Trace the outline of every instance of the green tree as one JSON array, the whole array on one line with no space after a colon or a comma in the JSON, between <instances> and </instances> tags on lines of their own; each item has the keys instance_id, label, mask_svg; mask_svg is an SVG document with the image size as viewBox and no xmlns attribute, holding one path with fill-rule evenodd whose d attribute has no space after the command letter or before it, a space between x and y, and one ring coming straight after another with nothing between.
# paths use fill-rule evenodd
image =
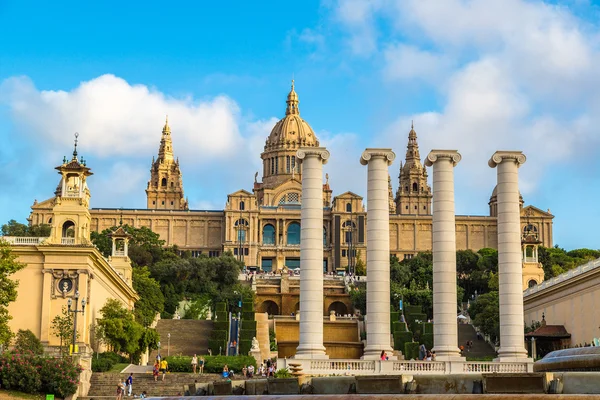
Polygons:
<instances>
[{"instance_id":1,"label":"green tree","mask_svg":"<svg viewBox=\"0 0 600 400\"><path fill-rule=\"evenodd\" d=\"M8 325L9 320L12 318L9 314L7 308L10 303L16 300L17 296L17 291L18 281L10 279L11 275L25 267L25 264L21 263L16 260L17 257L12 252L10 245L0 237L0 345L6 345L11 341L12 333Z\"/></svg>"},{"instance_id":2,"label":"green tree","mask_svg":"<svg viewBox=\"0 0 600 400\"><path fill-rule=\"evenodd\" d=\"M47 224L41 224L37 225L33 225L29 227L28 232L28 236L35 237L49 237L51 232L51 226Z\"/></svg>"},{"instance_id":3,"label":"green tree","mask_svg":"<svg viewBox=\"0 0 600 400\"><path fill-rule=\"evenodd\" d=\"M499 296L498 291L491 291L489 292L478 296L478 298L471 305L469 309L469 314L471 315L474 325L479 327L483 333L489 335L495 343L499 337Z\"/></svg>"},{"instance_id":4,"label":"green tree","mask_svg":"<svg viewBox=\"0 0 600 400\"><path fill-rule=\"evenodd\" d=\"M355 271L355 275L360 276L365 276L366 274L366 265L362 258L361 250L360 249L357 251L356 260Z\"/></svg>"},{"instance_id":5,"label":"green tree","mask_svg":"<svg viewBox=\"0 0 600 400\"><path fill-rule=\"evenodd\" d=\"M21 237L28 236L28 226L24 224L20 223L13 219L10 219L7 224L3 224L1 228L2 234L4 236L17 236Z\"/></svg>"},{"instance_id":6,"label":"green tree","mask_svg":"<svg viewBox=\"0 0 600 400\"><path fill-rule=\"evenodd\" d=\"M63 306L62 311L60 315L56 315L51 322L51 330L52 334L60 339L60 349L61 355L68 352L69 347L72 343L73 331L73 314L69 312L67 308ZM77 338L79 337L79 333L77 332Z\"/></svg>"},{"instance_id":7,"label":"green tree","mask_svg":"<svg viewBox=\"0 0 600 400\"><path fill-rule=\"evenodd\" d=\"M135 303L135 319L145 327L148 327L154 319L157 313L161 314L164 310L164 296L157 281L150 276L150 272L147 267L133 267L133 287L141 298Z\"/></svg>"},{"instance_id":8,"label":"green tree","mask_svg":"<svg viewBox=\"0 0 600 400\"><path fill-rule=\"evenodd\" d=\"M26 352L31 351L33 354L40 355L44 354L44 348L41 342L35 335L31 330L25 330L19 329L16 335L15 344L14 348L17 352L22 354Z\"/></svg>"},{"instance_id":9,"label":"green tree","mask_svg":"<svg viewBox=\"0 0 600 400\"><path fill-rule=\"evenodd\" d=\"M354 308L360 311L362 315L366 315L366 288L362 287L355 287L350 293L350 297Z\"/></svg>"}]
</instances>

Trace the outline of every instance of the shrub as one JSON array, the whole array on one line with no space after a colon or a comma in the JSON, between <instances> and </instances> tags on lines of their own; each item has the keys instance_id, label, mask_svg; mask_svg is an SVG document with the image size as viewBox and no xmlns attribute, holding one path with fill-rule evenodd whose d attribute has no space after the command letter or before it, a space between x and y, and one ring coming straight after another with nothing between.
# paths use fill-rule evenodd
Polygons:
<instances>
[{"instance_id":1,"label":"shrub","mask_svg":"<svg viewBox=\"0 0 600 400\"><path fill-rule=\"evenodd\" d=\"M254 320L242 320L241 327L241 329L246 330L254 330L255 332L256 328L257 322Z\"/></svg>"},{"instance_id":2,"label":"shrub","mask_svg":"<svg viewBox=\"0 0 600 400\"><path fill-rule=\"evenodd\" d=\"M421 313L421 306L405 305L404 307L405 315L417 314Z\"/></svg>"},{"instance_id":3,"label":"shrub","mask_svg":"<svg viewBox=\"0 0 600 400\"><path fill-rule=\"evenodd\" d=\"M434 337L433 333L423 333L421 337L421 343L423 343L428 350L431 350L434 346Z\"/></svg>"},{"instance_id":4,"label":"shrub","mask_svg":"<svg viewBox=\"0 0 600 400\"><path fill-rule=\"evenodd\" d=\"M43 392L57 395L58 397L65 398L75 393L79 382L79 375L82 368L74 363L71 358L41 358L39 371L41 376Z\"/></svg>"},{"instance_id":5,"label":"shrub","mask_svg":"<svg viewBox=\"0 0 600 400\"><path fill-rule=\"evenodd\" d=\"M252 302L244 302L242 306L242 311L245 312L253 312L254 310L254 306Z\"/></svg>"},{"instance_id":6,"label":"shrub","mask_svg":"<svg viewBox=\"0 0 600 400\"><path fill-rule=\"evenodd\" d=\"M251 330L241 329L240 332L239 339L242 340L252 340L252 338L256 336L256 332L255 330Z\"/></svg>"},{"instance_id":7,"label":"shrub","mask_svg":"<svg viewBox=\"0 0 600 400\"><path fill-rule=\"evenodd\" d=\"M292 375L287 368L282 368L275 371L274 376L276 378L291 378L292 376Z\"/></svg>"},{"instance_id":8,"label":"shrub","mask_svg":"<svg viewBox=\"0 0 600 400\"><path fill-rule=\"evenodd\" d=\"M213 330L212 332L211 339L216 340L226 341L228 338L228 332L225 330Z\"/></svg>"},{"instance_id":9,"label":"shrub","mask_svg":"<svg viewBox=\"0 0 600 400\"><path fill-rule=\"evenodd\" d=\"M423 323L423 334L433 334L433 323L425 322L427 323Z\"/></svg>"},{"instance_id":10,"label":"shrub","mask_svg":"<svg viewBox=\"0 0 600 400\"><path fill-rule=\"evenodd\" d=\"M95 356L92 360L92 371L95 372L106 372L110 370L115 363L108 359L104 359L100 358L96 359Z\"/></svg>"},{"instance_id":11,"label":"shrub","mask_svg":"<svg viewBox=\"0 0 600 400\"><path fill-rule=\"evenodd\" d=\"M408 332L408 329L407 324L399 321L396 322L394 322L392 326L392 332Z\"/></svg>"},{"instance_id":12,"label":"shrub","mask_svg":"<svg viewBox=\"0 0 600 400\"><path fill-rule=\"evenodd\" d=\"M226 310L226 303L224 302L218 302L220 303L216 303L215 311L218 312L225 312Z\"/></svg>"},{"instance_id":13,"label":"shrub","mask_svg":"<svg viewBox=\"0 0 600 400\"><path fill-rule=\"evenodd\" d=\"M0 356L0 382L3 388L28 393L40 392L42 386L41 378L35 361L35 356L31 351L24 354L7 352Z\"/></svg>"},{"instance_id":14,"label":"shrub","mask_svg":"<svg viewBox=\"0 0 600 400\"><path fill-rule=\"evenodd\" d=\"M399 321L400 317L400 313L398 312L393 311L391 312L390 313L390 320L391 324L393 324L398 321Z\"/></svg>"},{"instance_id":15,"label":"shrub","mask_svg":"<svg viewBox=\"0 0 600 400\"><path fill-rule=\"evenodd\" d=\"M36 355L40 355L44 354L44 350L43 346L40 341L31 330L22 330L20 328L16 336L15 345L15 351L18 353L25 353L29 351Z\"/></svg>"},{"instance_id":16,"label":"shrub","mask_svg":"<svg viewBox=\"0 0 600 400\"><path fill-rule=\"evenodd\" d=\"M418 347L419 349L419 343L417 342L406 342L404 346L404 355L406 360L414 360L418 359L419 352Z\"/></svg>"},{"instance_id":17,"label":"shrub","mask_svg":"<svg viewBox=\"0 0 600 400\"><path fill-rule=\"evenodd\" d=\"M246 320L250 321L255 319L255 313L253 312L242 312L242 320Z\"/></svg>"},{"instance_id":18,"label":"shrub","mask_svg":"<svg viewBox=\"0 0 600 400\"><path fill-rule=\"evenodd\" d=\"M219 350L221 350L221 353L225 353L227 350L227 345L226 341L222 340L209 339L208 344L208 346L214 356L219 354Z\"/></svg>"},{"instance_id":19,"label":"shrub","mask_svg":"<svg viewBox=\"0 0 600 400\"><path fill-rule=\"evenodd\" d=\"M229 369L239 373L244 366L252 365L256 367L256 362L254 358L250 356L204 356L205 360L204 371L207 373L221 373L225 364L228 364ZM173 356L171 357L166 357L169 367L169 371L174 372L192 372L191 363L191 356Z\"/></svg>"},{"instance_id":20,"label":"shrub","mask_svg":"<svg viewBox=\"0 0 600 400\"><path fill-rule=\"evenodd\" d=\"M30 352L24 354L14 353L5 353L0 356L0 382L3 388L29 393L41 392L54 394L60 397L64 398L75 393L79 382L78 378L81 371L81 367L73 363L72 358L48 358L36 355Z\"/></svg>"},{"instance_id":21,"label":"shrub","mask_svg":"<svg viewBox=\"0 0 600 400\"><path fill-rule=\"evenodd\" d=\"M394 339L394 349L397 350L404 352L405 347L405 343L413 341L413 337L412 332L407 332L397 331L393 333ZM405 356L406 358L406 353Z\"/></svg>"},{"instance_id":22,"label":"shrub","mask_svg":"<svg viewBox=\"0 0 600 400\"><path fill-rule=\"evenodd\" d=\"M227 331L229 327L229 323L226 321L215 321L213 324L213 332L214 330L219 331Z\"/></svg>"},{"instance_id":23,"label":"shrub","mask_svg":"<svg viewBox=\"0 0 600 400\"><path fill-rule=\"evenodd\" d=\"M252 340L244 339L240 339L239 344L239 354L242 355L248 355L252 347Z\"/></svg>"},{"instance_id":24,"label":"shrub","mask_svg":"<svg viewBox=\"0 0 600 400\"><path fill-rule=\"evenodd\" d=\"M215 322L217 322L224 321L228 323L228 313L225 311L219 311L217 312L216 313L216 317Z\"/></svg>"}]
</instances>

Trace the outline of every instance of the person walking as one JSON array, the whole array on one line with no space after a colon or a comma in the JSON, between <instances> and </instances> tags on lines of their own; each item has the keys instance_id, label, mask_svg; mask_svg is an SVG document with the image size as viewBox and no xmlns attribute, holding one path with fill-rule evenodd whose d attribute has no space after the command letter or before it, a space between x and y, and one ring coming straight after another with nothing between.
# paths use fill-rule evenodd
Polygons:
<instances>
[{"instance_id":1,"label":"person walking","mask_svg":"<svg viewBox=\"0 0 600 400\"><path fill-rule=\"evenodd\" d=\"M192 369L193 374L196 374L196 372L198 364L198 359L196 354L193 355L191 362Z\"/></svg>"},{"instance_id":2,"label":"person walking","mask_svg":"<svg viewBox=\"0 0 600 400\"><path fill-rule=\"evenodd\" d=\"M130 397L132 396L133 374L133 373L130 373L129 377L127 378L125 384L126 382L127 396Z\"/></svg>"},{"instance_id":3,"label":"person walking","mask_svg":"<svg viewBox=\"0 0 600 400\"><path fill-rule=\"evenodd\" d=\"M165 378L168 367L168 363L164 358L160 363L160 371L162 374L162 381L165 381Z\"/></svg>"},{"instance_id":4,"label":"person walking","mask_svg":"<svg viewBox=\"0 0 600 400\"><path fill-rule=\"evenodd\" d=\"M119 381L117 387L116 396L116 400L122 400L125 387L124 389L124 387L123 382Z\"/></svg>"},{"instance_id":5,"label":"person walking","mask_svg":"<svg viewBox=\"0 0 600 400\"><path fill-rule=\"evenodd\" d=\"M156 382L158 378L159 373L160 365L158 361L155 361L154 365L153 366L153 373L154 381Z\"/></svg>"}]
</instances>

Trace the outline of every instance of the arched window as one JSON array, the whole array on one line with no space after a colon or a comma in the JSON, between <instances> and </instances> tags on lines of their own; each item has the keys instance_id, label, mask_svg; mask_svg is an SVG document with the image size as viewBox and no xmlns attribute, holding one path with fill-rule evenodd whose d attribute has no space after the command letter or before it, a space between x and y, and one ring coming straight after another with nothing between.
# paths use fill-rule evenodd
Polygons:
<instances>
[{"instance_id":1,"label":"arched window","mask_svg":"<svg viewBox=\"0 0 600 400\"><path fill-rule=\"evenodd\" d=\"M239 204L239 210L243 210L241 211L245 210L245 203L244 201L240 201Z\"/></svg>"},{"instance_id":2,"label":"arched window","mask_svg":"<svg viewBox=\"0 0 600 400\"><path fill-rule=\"evenodd\" d=\"M249 224L247 220L243 219L238 219L234 224L236 231L237 241L242 243L246 241L246 232L248 228Z\"/></svg>"},{"instance_id":3,"label":"arched window","mask_svg":"<svg viewBox=\"0 0 600 400\"><path fill-rule=\"evenodd\" d=\"M166 178L162 178L161 182L161 186L166 187L167 185L167 180Z\"/></svg>"},{"instance_id":4,"label":"arched window","mask_svg":"<svg viewBox=\"0 0 600 400\"><path fill-rule=\"evenodd\" d=\"M352 212L352 205L351 203L347 203L346 206L346 212Z\"/></svg>"},{"instance_id":5,"label":"arched window","mask_svg":"<svg viewBox=\"0 0 600 400\"><path fill-rule=\"evenodd\" d=\"M407 186L405 186L405 192L408 192L409 191L409 187Z\"/></svg>"},{"instance_id":6,"label":"arched window","mask_svg":"<svg viewBox=\"0 0 600 400\"><path fill-rule=\"evenodd\" d=\"M323 227L323 246L327 247L327 232L325 227Z\"/></svg>"},{"instance_id":7,"label":"arched window","mask_svg":"<svg viewBox=\"0 0 600 400\"><path fill-rule=\"evenodd\" d=\"M296 222L293 222L288 225L287 234L287 244L290 245L299 245L300 243L300 236L301 230L300 223Z\"/></svg>"},{"instance_id":8,"label":"arched window","mask_svg":"<svg viewBox=\"0 0 600 400\"><path fill-rule=\"evenodd\" d=\"M533 280L529 280L528 284L528 288L532 288L533 286L537 285L537 282L536 281L532 279Z\"/></svg>"},{"instance_id":9,"label":"arched window","mask_svg":"<svg viewBox=\"0 0 600 400\"><path fill-rule=\"evenodd\" d=\"M346 220L342 225L342 227L345 233L345 243L352 243L353 237L353 232L355 231L356 225L355 223L349 220Z\"/></svg>"},{"instance_id":10,"label":"arched window","mask_svg":"<svg viewBox=\"0 0 600 400\"><path fill-rule=\"evenodd\" d=\"M418 192L418 185L415 181L415 183L413 183L412 188L413 192Z\"/></svg>"},{"instance_id":11,"label":"arched window","mask_svg":"<svg viewBox=\"0 0 600 400\"><path fill-rule=\"evenodd\" d=\"M275 166L274 157L271 157L271 175L275 174Z\"/></svg>"},{"instance_id":12,"label":"arched window","mask_svg":"<svg viewBox=\"0 0 600 400\"><path fill-rule=\"evenodd\" d=\"M269 244L274 245L275 243L275 228L272 224L268 224L263 227L262 237L263 235L263 244Z\"/></svg>"},{"instance_id":13,"label":"arched window","mask_svg":"<svg viewBox=\"0 0 600 400\"><path fill-rule=\"evenodd\" d=\"M171 181L171 188L175 187L174 186L174 182Z\"/></svg>"},{"instance_id":14,"label":"arched window","mask_svg":"<svg viewBox=\"0 0 600 400\"><path fill-rule=\"evenodd\" d=\"M62 237L65 238L74 238L75 236L75 226L74 222L70 221L67 221L63 224L62 229Z\"/></svg>"},{"instance_id":15,"label":"arched window","mask_svg":"<svg viewBox=\"0 0 600 400\"><path fill-rule=\"evenodd\" d=\"M286 156L286 173L290 173L291 172L290 165L290 156L288 156L290 155Z\"/></svg>"}]
</instances>

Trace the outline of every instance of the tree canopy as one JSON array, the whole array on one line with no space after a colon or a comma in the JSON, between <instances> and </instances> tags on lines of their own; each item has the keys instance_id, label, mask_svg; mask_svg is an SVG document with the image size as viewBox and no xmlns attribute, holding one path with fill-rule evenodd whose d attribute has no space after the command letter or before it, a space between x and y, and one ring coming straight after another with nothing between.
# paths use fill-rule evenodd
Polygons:
<instances>
[{"instance_id":1,"label":"tree canopy","mask_svg":"<svg viewBox=\"0 0 600 400\"><path fill-rule=\"evenodd\" d=\"M12 333L8 325L9 320L12 319L8 312L7 308L10 303L16 300L17 296L17 291L18 281L10 279L11 275L25 267L25 264L21 263L16 260L16 256L12 252L10 245L0 237L0 345L5 345L9 343L12 337Z\"/></svg>"},{"instance_id":2,"label":"tree canopy","mask_svg":"<svg viewBox=\"0 0 600 400\"><path fill-rule=\"evenodd\" d=\"M2 225L0 229L3 236L31 237L46 237L50 236L51 229L50 225L44 224L29 226L25 224L20 223L13 219Z\"/></svg>"}]
</instances>

